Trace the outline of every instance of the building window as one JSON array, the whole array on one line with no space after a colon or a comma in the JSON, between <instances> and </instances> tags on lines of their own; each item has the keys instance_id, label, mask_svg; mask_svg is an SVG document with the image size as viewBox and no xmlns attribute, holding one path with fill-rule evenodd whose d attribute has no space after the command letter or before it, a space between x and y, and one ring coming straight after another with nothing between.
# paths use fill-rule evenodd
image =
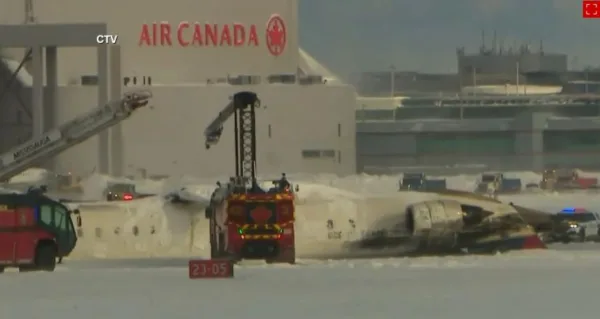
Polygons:
<instances>
[{"instance_id":1,"label":"building window","mask_svg":"<svg viewBox=\"0 0 600 319\"><path fill-rule=\"evenodd\" d=\"M334 150L322 150L321 152L321 156L327 158L335 158L335 154L336 155Z\"/></svg>"},{"instance_id":2,"label":"building window","mask_svg":"<svg viewBox=\"0 0 600 319\"><path fill-rule=\"evenodd\" d=\"M441 156L464 155L485 155L489 156L510 155L515 154L515 134L511 132L481 132L475 135L461 132L451 132L439 133L421 133L416 136L416 146L417 154L422 155L437 155Z\"/></svg>"},{"instance_id":3,"label":"building window","mask_svg":"<svg viewBox=\"0 0 600 319\"><path fill-rule=\"evenodd\" d=\"M321 156L321 151L319 150L302 150L302 157L305 158L320 158Z\"/></svg>"},{"instance_id":4,"label":"building window","mask_svg":"<svg viewBox=\"0 0 600 319\"><path fill-rule=\"evenodd\" d=\"M305 158L335 158L336 154L335 150L329 149L331 150L303 150L302 153L302 157Z\"/></svg>"},{"instance_id":5,"label":"building window","mask_svg":"<svg viewBox=\"0 0 600 319\"><path fill-rule=\"evenodd\" d=\"M600 151L600 130L582 130L580 131L545 131L543 134L544 152L554 152L561 153L559 152L570 153L592 153Z\"/></svg>"}]
</instances>

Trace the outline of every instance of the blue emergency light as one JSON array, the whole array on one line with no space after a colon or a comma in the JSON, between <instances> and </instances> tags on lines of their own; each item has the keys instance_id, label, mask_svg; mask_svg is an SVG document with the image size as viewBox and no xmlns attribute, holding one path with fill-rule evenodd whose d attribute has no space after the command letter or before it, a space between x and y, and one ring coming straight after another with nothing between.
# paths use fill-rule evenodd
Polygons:
<instances>
[{"instance_id":1,"label":"blue emergency light","mask_svg":"<svg viewBox=\"0 0 600 319\"><path fill-rule=\"evenodd\" d=\"M582 208L566 207L568 208L565 208L560 212L565 213L574 213L585 212L586 210Z\"/></svg>"}]
</instances>

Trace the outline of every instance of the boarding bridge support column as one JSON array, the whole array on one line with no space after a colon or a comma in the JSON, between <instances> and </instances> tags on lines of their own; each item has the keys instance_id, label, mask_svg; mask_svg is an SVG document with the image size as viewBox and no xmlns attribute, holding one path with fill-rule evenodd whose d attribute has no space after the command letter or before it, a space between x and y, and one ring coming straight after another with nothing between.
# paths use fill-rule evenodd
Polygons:
<instances>
[{"instance_id":1,"label":"boarding bridge support column","mask_svg":"<svg viewBox=\"0 0 600 319\"><path fill-rule=\"evenodd\" d=\"M98 83L98 105L103 105L108 103L108 90L109 86L108 63L108 45L99 45L97 48L97 61ZM98 134L98 168L97 172L101 174L109 174L109 162L110 157L109 150L109 131L103 131Z\"/></svg>"},{"instance_id":2,"label":"boarding bridge support column","mask_svg":"<svg viewBox=\"0 0 600 319\"><path fill-rule=\"evenodd\" d=\"M111 169L110 174L113 176L118 176L120 177L124 175L124 159L123 130L122 123L114 125L110 132L110 147ZM121 47L118 45L112 45L110 49L110 99L113 100L119 99L122 95L122 87L123 85L122 80L121 57Z\"/></svg>"},{"instance_id":3,"label":"boarding bridge support column","mask_svg":"<svg viewBox=\"0 0 600 319\"><path fill-rule=\"evenodd\" d=\"M56 114L58 110L58 57L57 46L49 46L45 48L45 56L46 84L44 104L44 132L48 131L54 126L57 121ZM56 170L56 160L53 158L46 160L45 167L51 170Z\"/></svg>"},{"instance_id":4,"label":"boarding bridge support column","mask_svg":"<svg viewBox=\"0 0 600 319\"><path fill-rule=\"evenodd\" d=\"M516 139L515 148L516 155L517 160L527 163L529 168L534 171L542 171L545 166L543 152L543 133L549 114L540 111L533 108L529 108L518 115L515 120L515 126L514 128L517 132L515 138Z\"/></svg>"},{"instance_id":5,"label":"boarding bridge support column","mask_svg":"<svg viewBox=\"0 0 600 319\"><path fill-rule=\"evenodd\" d=\"M33 78L32 97L32 138L40 138L45 131L44 118L44 104L43 100L44 82L44 68L43 53L44 47L37 45L32 47L32 74Z\"/></svg>"}]
</instances>

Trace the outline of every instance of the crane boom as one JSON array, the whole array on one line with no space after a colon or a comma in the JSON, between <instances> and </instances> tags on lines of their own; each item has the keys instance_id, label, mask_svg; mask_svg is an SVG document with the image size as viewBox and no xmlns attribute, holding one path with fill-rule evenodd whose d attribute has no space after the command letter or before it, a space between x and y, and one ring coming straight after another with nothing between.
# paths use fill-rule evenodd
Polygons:
<instances>
[{"instance_id":1,"label":"crane boom","mask_svg":"<svg viewBox=\"0 0 600 319\"><path fill-rule=\"evenodd\" d=\"M218 115L207 127L204 132L206 150L219 143L223 130L223 125L234 115L235 153L235 175L239 180L256 182L256 130L255 109L260 107L260 101L256 93L252 92L238 92L233 97L231 101L220 111Z\"/></svg>"},{"instance_id":2,"label":"crane boom","mask_svg":"<svg viewBox=\"0 0 600 319\"><path fill-rule=\"evenodd\" d=\"M50 158L82 142L128 118L135 110L148 104L152 94L148 91L127 92L121 99L99 106L88 112L62 125L28 141L0 155L0 180L6 180L33 166L41 160Z\"/></svg>"}]
</instances>

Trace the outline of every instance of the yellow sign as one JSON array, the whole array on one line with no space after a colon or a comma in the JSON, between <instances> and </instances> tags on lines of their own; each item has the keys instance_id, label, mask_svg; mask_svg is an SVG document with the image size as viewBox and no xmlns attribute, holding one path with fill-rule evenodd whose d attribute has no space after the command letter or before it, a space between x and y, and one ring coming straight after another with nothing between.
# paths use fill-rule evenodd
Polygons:
<instances>
[{"instance_id":1,"label":"yellow sign","mask_svg":"<svg viewBox=\"0 0 600 319\"><path fill-rule=\"evenodd\" d=\"M261 239L279 239L281 235L277 234L263 234L261 235L242 235L242 239L252 240Z\"/></svg>"}]
</instances>

